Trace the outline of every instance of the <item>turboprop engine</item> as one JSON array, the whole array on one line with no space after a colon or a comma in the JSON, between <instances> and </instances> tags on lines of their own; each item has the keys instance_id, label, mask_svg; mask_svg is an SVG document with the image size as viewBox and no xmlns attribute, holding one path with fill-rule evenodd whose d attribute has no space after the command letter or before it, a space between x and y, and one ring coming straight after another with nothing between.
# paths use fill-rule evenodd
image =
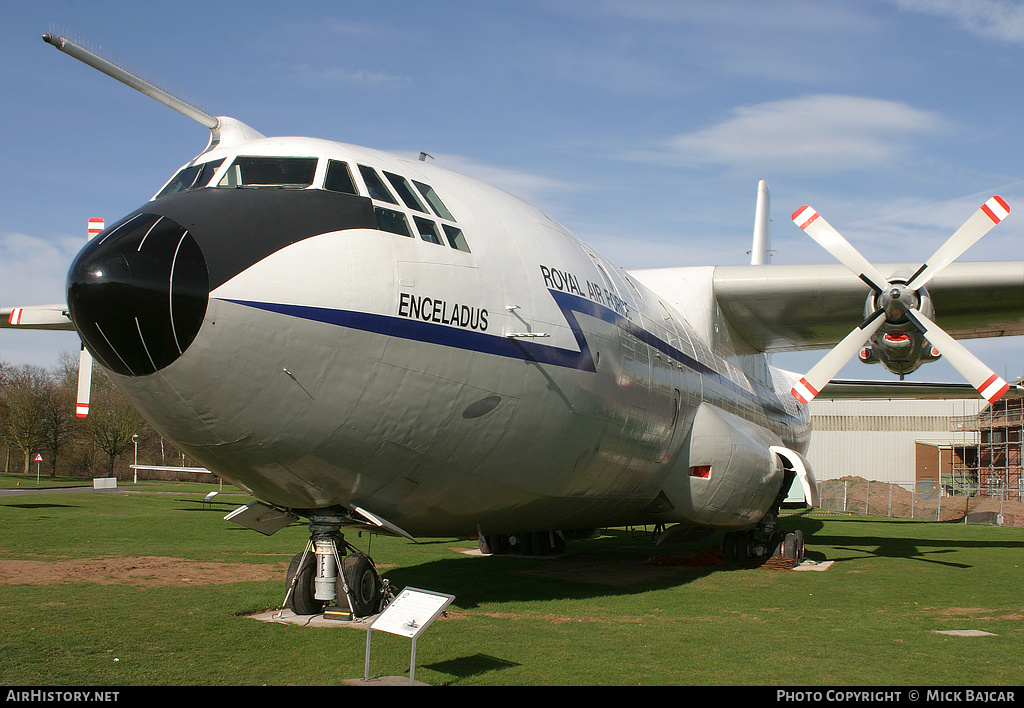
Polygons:
<instances>
[{"instance_id":1,"label":"turboprop engine","mask_svg":"<svg viewBox=\"0 0 1024 708\"><path fill-rule=\"evenodd\" d=\"M935 318L934 306L926 288L921 288L915 292L908 288L905 279L894 277L889 279L890 288L880 293L871 292L866 299L864 313L865 319L870 318L875 311L881 309L886 313L885 321L878 330L858 352L858 359L864 363L881 363L885 368L901 377L914 371L922 364L937 360L941 355L907 314L907 310L914 309L933 322Z\"/></svg>"},{"instance_id":2,"label":"turboprop engine","mask_svg":"<svg viewBox=\"0 0 1024 708\"><path fill-rule=\"evenodd\" d=\"M925 288L928 282L1009 214L1010 208L1000 196L993 196L978 209L943 245L908 278L895 275L886 278L810 206L804 206L794 212L792 218L797 225L863 281L871 289L865 308L866 319L841 341L792 388L793 395L804 404L809 403L856 352L863 361L877 360L901 376L914 370L923 362L936 359L941 355L990 403L1000 398L1009 388L1007 383L933 322L934 308ZM864 346L869 341L870 351Z\"/></svg>"}]
</instances>

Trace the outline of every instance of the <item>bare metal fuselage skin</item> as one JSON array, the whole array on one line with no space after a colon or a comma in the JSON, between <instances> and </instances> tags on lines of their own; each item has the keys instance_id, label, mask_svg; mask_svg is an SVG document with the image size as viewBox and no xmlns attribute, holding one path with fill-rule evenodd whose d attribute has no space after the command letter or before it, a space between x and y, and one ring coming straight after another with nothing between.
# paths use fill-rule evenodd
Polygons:
<instances>
[{"instance_id":1,"label":"bare metal fuselage skin","mask_svg":"<svg viewBox=\"0 0 1024 708\"><path fill-rule=\"evenodd\" d=\"M151 282L122 283L102 296L109 305L75 306L90 294L89 258L108 259L103 250L132 228L121 221L87 246L68 277L72 317L91 351L158 430L194 459L270 504L303 512L332 507L361 507L417 536L580 529L656 521L725 529L757 524L779 495L785 476L771 445L803 452L809 431L806 410L788 394L790 382L758 353L733 351L725 325L717 317L710 269L691 269L686 292L657 292L657 283L617 268L539 211L500 190L429 164L343 144L298 138L257 140L207 151L196 161L221 163L212 186L239 154L316 157L317 176L309 189L199 189L154 199L134 216L155 225L113 257L126 273L142 271L135 261L152 251ZM382 230L374 216L375 206L403 213L409 221L432 215L372 199L358 165L430 185L447 207L469 250ZM169 329L147 331L147 316L130 315L141 341L98 346L99 339L130 324L101 322L123 292L144 289L152 310L169 309ZM322 189L329 159L349 165L359 196Z\"/></svg>"}]
</instances>

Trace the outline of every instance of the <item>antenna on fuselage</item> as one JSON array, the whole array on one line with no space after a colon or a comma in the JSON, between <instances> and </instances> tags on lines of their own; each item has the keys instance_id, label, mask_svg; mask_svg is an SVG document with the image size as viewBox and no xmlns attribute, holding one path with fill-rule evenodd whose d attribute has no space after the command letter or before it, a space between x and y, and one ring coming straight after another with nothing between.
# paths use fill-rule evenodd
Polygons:
<instances>
[{"instance_id":1,"label":"antenna on fuselage","mask_svg":"<svg viewBox=\"0 0 1024 708\"><path fill-rule=\"evenodd\" d=\"M48 33L42 35L43 40L65 53L196 121L211 129L211 139L207 150L224 142L224 136L231 135L231 143L264 137L248 126L234 119L225 117L215 117L203 111L104 58L63 37Z\"/></svg>"}]
</instances>

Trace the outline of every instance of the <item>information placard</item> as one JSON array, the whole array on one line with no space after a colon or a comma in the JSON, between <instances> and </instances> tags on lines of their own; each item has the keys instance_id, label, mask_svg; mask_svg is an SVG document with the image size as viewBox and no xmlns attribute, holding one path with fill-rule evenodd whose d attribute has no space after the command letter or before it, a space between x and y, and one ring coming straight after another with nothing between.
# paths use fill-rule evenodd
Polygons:
<instances>
[{"instance_id":1,"label":"information placard","mask_svg":"<svg viewBox=\"0 0 1024 708\"><path fill-rule=\"evenodd\" d=\"M370 626L370 630L377 630L414 639L432 623L455 598L451 595L409 587L404 589Z\"/></svg>"}]
</instances>

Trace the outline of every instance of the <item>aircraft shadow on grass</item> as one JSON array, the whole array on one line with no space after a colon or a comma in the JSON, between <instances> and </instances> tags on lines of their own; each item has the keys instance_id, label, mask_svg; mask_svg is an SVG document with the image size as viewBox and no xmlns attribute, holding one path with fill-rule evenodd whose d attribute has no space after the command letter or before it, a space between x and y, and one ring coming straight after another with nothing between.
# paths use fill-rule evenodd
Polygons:
<instances>
[{"instance_id":1,"label":"aircraft shadow on grass","mask_svg":"<svg viewBox=\"0 0 1024 708\"><path fill-rule=\"evenodd\" d=\"M61 508L80 508L74 505L43 503L20 503L18 504L4 504L3 508L40 509Z\"/></svg>"},{"instance_id":2,"label":"aircraft shadow on grass","mask_svg":"<svg viewBox=\"0 0 1024 708\"><path fill-rule=\"evenodd\" d=\"M384 573L393 587L444 588L444 592L456 595L455 605L461 608L470 608L489 603L568 599L572 600L633 595L655 590L681 587L710 575L746 569L735 565L651 564L644 562L654 557L695 556L721 543L720 534L700 543L657 546L650 544L648 532L616 529L604 532L601 538L569 544L565 553L553 556L531 557L504 555L476 559L468 564L465 558L446 558L406 567L389 569ZM451 540L436 542L453 545Z\"/></svg>"},{"instance_id":3,"label":"aircraft shadow on grass","mask_svg":"<svg viewBox=\"0 0 1024 708\"><path fill-rule=\"evenodd\" d=\"M975 540L967 539L918 538L878 535L863 536L852 534L848 535L817 535L812 538L814 546L829 546L837 550L848 551L854 555L829 558L837 563L876 558L903 558L942 565L947 567L963 569L975 567L970 564L942 560L931 556L953 553L962 549L988 549L1003 548L1008 549L1019 548L1019 542L1012 540L1008 537L1005 541ZM906 521L898 519L888 520L871 518L870 523L899 524L906 528ZM836 519L832 521L862 523L865 519Z\"/></svg>"}]
</instances>

